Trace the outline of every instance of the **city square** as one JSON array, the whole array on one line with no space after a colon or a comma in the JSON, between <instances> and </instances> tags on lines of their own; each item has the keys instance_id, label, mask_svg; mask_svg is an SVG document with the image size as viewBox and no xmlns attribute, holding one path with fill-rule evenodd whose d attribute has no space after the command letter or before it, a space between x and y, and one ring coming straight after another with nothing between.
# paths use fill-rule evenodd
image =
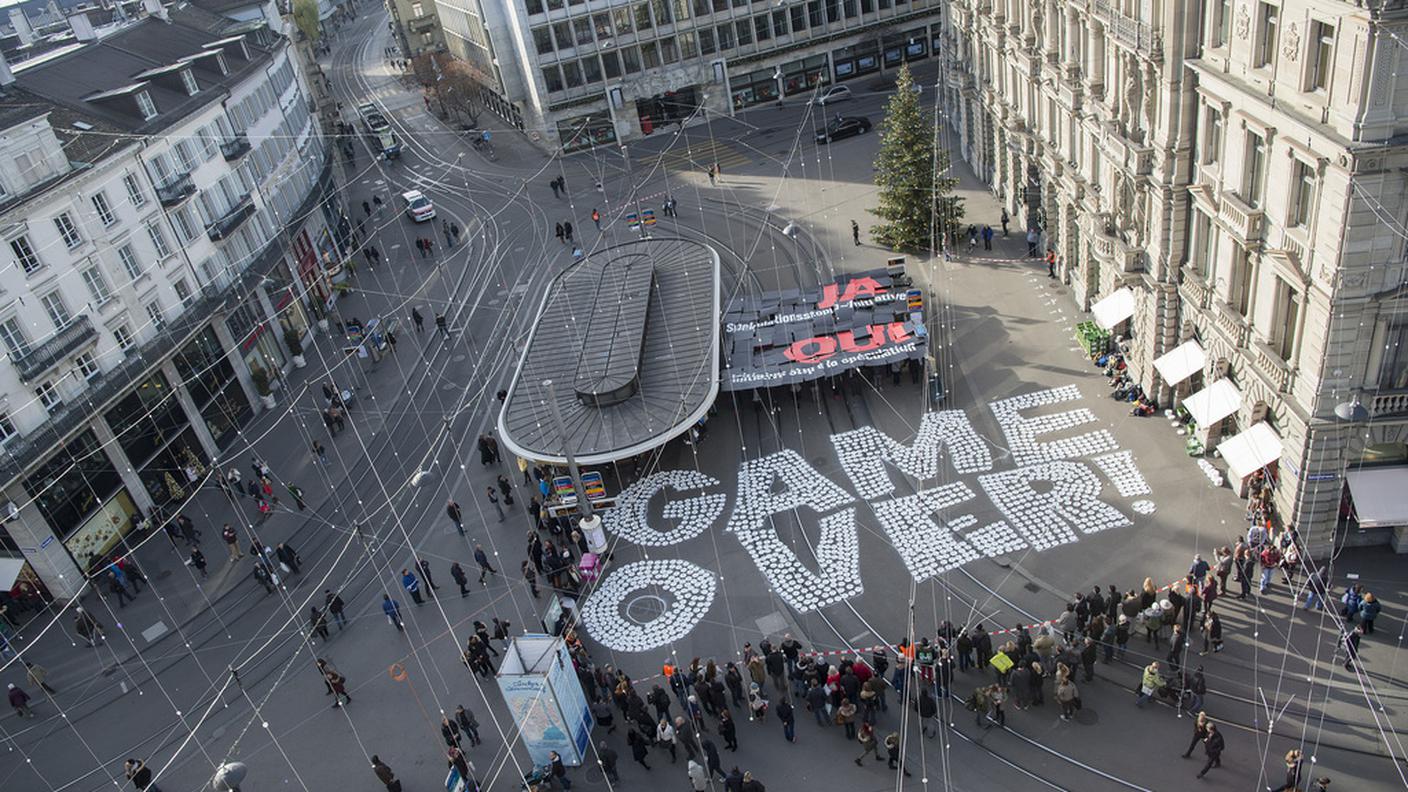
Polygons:
<instances>
[{"instance_id":1,"label":"city square","mask_svg":"<svg viewBox=\"0 0 1408 792\"><path fill-rule=\"evenodd\" d=\"M0 102L15 148L34 144L70 166L26 182L0 158L17 299L0 309L6 462L2 682L10 686L0 783L13 790L488 789L1187 789L1389 789L1405 786L1401 602L1408 586L1397 552L1408 533L1399 333L1404 222L1392 93L1376 81L1402 57L1397 10L1311 2L1309 23L1270 3L1210 2L1194 21L1161 4L860 3L586 2L143 3L107 7L14 6ZM1235 107L1227 63L1264 58L1267 34L1273 59L1365 92L1313 119L1289 98L1276 114ZM1378 49L1372 65L1347 53L1351 28ZM1341 160L1318 142L1352 138Z\"/></svg>"}]
</instances>

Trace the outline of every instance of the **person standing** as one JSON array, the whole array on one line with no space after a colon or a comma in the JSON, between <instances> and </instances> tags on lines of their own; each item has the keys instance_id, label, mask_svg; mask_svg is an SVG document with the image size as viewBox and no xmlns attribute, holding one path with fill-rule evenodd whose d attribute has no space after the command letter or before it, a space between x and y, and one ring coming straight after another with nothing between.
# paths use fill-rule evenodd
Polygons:
<instances>
[{"instance_id":1,"label":"person standing","mask_svg":"<svg viewBox=\"0 0 1408 792\"><path fill-rule=\"evenodd\" d=\"M1056 272L1056 264L1057 258L1054 250L1050 248L1047 248L1045 259L1048 269L1048 279L1054 279L1057 277Z\"/></svg>"},{"instance_id":2,"label":"person standing","mask_svg":"<svg viewBox=\"0 0 1408 792\"><path fill-rule=\"evenodd\" d=\"M231 562L242 559L244 555L238 546L239 542L238 532L227 522L223 527L221 532L222 540L226 543Z\"/></svg>"},{"instance_id":3,"label":"person standing","mask_svg":"<svg viewBox=\"0 0 1408 792\"><path fill-rule=\"evenodd\" d=\"M441 730L442 736L448 748L458 748L460 743L460 728L457 722L449 718L449 716L442 716L442 721Z\"/></svg>"},{"instance_id":4,"label":"person standing","mask_svg":"<svg viewBox=\"0 0 1408 792\"><path fill-rule=\"evenodd\" d=\"M620 783L617 767L617 763L619 759L617 752L612 749L606 741L602 740L599 744L597 750L598 762L606 779L613 783Z\"/></svg>"},{"instance_id":5,"label":"person standing","mask_svg":"<svg viewBox=\"0 0 1408 792\"><path fill-rule=\"evenodd\" d=\"M567 777L567 773L565 765L558 753L554 751L550 751L549 756L549 767L551 774L562 789L567 790L571 790L571 782Z\"/></svg>"},{"instance_id":6,"label":"person standing","mask_svg":"<svg viewBox=\"0 0 1408 792\"><path fill-rule=\"evenodd\" d=\"M863 766L863 759L868 755L873 753L877 761L882 761L877 740L872 726L867 723L863 723L855 737L862 747L862 752L854 761L857 766Z\"/></svg>"},{"instance_id":7,"label":"person standing","mask_svg":"<svg viewBox=\"0 0 1408 792\"><path fill-rule=\"evenodd\" d=\"M859 228L858 224L855 220L851 220L850 224L853 241L855 246L860 246L861 244L859 236Z\"/></svg>"},{"instance_id":8,"label":"person standing","mask_svg":"<svg viewBox=\"0 0 1408 792\"><path fill-rule=\"evenodd\" d=\"M1029 229L1026 236L1027 248L1027 257L1036 257L1038 253L1037 249L1039 238L1035 229Z\"/></svg>"},{"instance_id":9,"label":"person standing","mask_svg":"<svg viewBox=\"0 0 1408 792\"><path fill-rule=\"evenodd\" d=\"M1217 613L1209 609L1204 616L1202 630L1204 638L1202 651L1198 654L1206 656L1210 650L1215 653L1222 651L1223 646L1221 621Z\"/></svg>"},{"instance_id":10,"label":"person standing","mask_svg":"<svg viewBox=\"0 0 1408 792\"><path fill-rule=\"evenodd\" d=\"M1009 230L1010 216L1006 208L1004 207L1001 213L1000 223L1002 227L1003 235L1005 239L1009 234Z\"/></svg>"},{"instance_id":11,"label":"person standing","mask_svg":"<svg viewBox=\"0 0 1408 792\"><path fill-rule=\"evenodd\" d=\"M481 584L487 586L485 579L485 574L498 574L497 570L492 566L486 553L480 544L476 544L474 550L474 557L481 570L479 581Z\"/></svg>"},{"instance_id":12,"label":"person standing","mask_svg":"<svg viewBox=\"0 0 1408 792\"><path fill-rule=\"evenodd\" d=\"M434 583L430 563L425 559L420 559L417 563L420 575L426 582L432 592L439 590L439 586Z\"/></svg>"},{"instance_id":13,"label":"person standing","mask_svg":"<svg viewBox=\"0 0 1408 792\"><path fill-rule=\"evenodd\" d=\"M448 338L449 336L446 317L443 312L436 312L435 321L437 332Z\"/></svg>"},{"instance_id":14,"label":"person standing","mask_svg":"<svg viewBox=\"0 0 1408 792\"><path fill-rule=\"evenodd\" d=\"M736 752L738 749L738 743L736 737L736 724L731 715L730 710L723 710L720 715L720 721L718 725L719 734L724 741L726 749Z\"/></svg>"},{"instance_id":15,"label":"person standing","mask_svg":"<svg viewBox=\"0 0 1408 792\"><path fill-rule=\"evenodd\" d=\"M709 780L704 768L695 759L690 759L687 764L687 773L693 792L703 792L707 789Z\"/></svg>"},{"instance_id":16,"label":"person standing","mask_svg":"<svg viewBox=\"0 0 1408 792\"><path fill-rule=\"evenodd\" d=\"M290 495L294 500L297 507L300 511L306 510L306 503L303 492L300 487L289 483L286 487Z\"/></svg>"},{"instance_id":17,"label":"person standing","mask_svg":"<svg viewBox=\"0 0 1408 792\"><path fill-rule=\"evenodd\" d=\"M455 500L452 498L447 501L446 514L455 526L460 536L465 536L465 531L462 520L462 512L461 508Z\"/></svg>"},{"instance_id":18,"label":"person standing","mask_svg":"<svg viewBox=\"0 0 1408 792\"><path fill-rule=\"evenodd\" d=\"M1078 707L1079 693L1075 684L1068 675L1061 677L1056 689L1056 696L1061 708L1060 720L1068 722L1072 720Z\"/></svg>"},{"instance_id":19,"label":"person standing","mask_svg":"<svg viewBox=\"0 0 1408 792\"><path fill-rule=\"evenodd\" d=\"M450 572L452 579L458 586L462 598L467 597L468 592L467 585L467 577L463 569L459 563L456 561L451 564Z\"/></svg>"},{"instance_id":20,"label":"person standing","mask_svg":"<svg viewBox=\"0 0 1408 792\"><path fill-rule=\"evenodd\" d=\"M497 485L502 495L504 504L510 506L514 506L514 501L512 495L512 485L509 479L504 474L498 474L496 481Z\"/></svg>"},{"instance_id":21,"label":"person standing","mask_svg":"<svg viewBox=\"0 0 1408 792\"><path fill-rule=\"evenodd\" d=\"M15 710L19 717L33 718L34 714L29 704L31 697L22 689L13 683L8 683L7 687L9 703Z\"/></svg>"},{"instance_id":22,"label":"person standing","mask_svg":"<svg viewBox=\"0 0 1408 792\"><path fill-rule=\"evenodd\" d=\"M326 616L323 611L316 606L310 606L309 622L310 624L310 637L320 637L326 642L330 640L330 634L328 630Z\"/></svg>"},{"instance_id":23,"label":"person standing","mask_svg":"<svg viewBox=\"0 0 1408 792\"><path fill-rule=\"evenodd\" d=\"M389 596L384 594L382 608L389 621L399 631L404 632L404 625L401 618L400 607L399 602L391 599Z\"/></svg>"},{"instance_id":24,"label":"person standing","mask_svg":"<svg viewBox=\"0 0 1408 792\"><path fill-rule=\"evenodd\" d=\"M201 550L197 547L192 547L189 556L189 564L198 571L203 580L208 579L207 570L207 562Z\"/></svg>"},{"instance_id":25,"label":"person standing","mask_svg":"<svg viewBox=\"0 0 1408 792\"><path fill-rule=\"evenodd\" d=\"M648 747L646 742L634 729L627 732L627 741L632 753L633 760L642 766L648 771L652 769L646 761L648 754Z\"/></svg>"},{"instance_id":26,"label":"person standing","mask_svg":"<svg viewBox=\"0 0 1408 792\"><path fill-rule=\"evenodd\" d=\"M498 521L503 522L505 518L505 514L500 504L499 497L494 488L491 486L486 488L486 498L494 507L498 515Z\"/></svg>"},{"instance_id":27,"label":"person standing","mask_svg":"<svg viewBox=\"0 0 1408 792\"><path fill-rule=\"evenodd\" d=\"M423 322L424 320L422 314L419 312L417 307L412 307L411 317L412 321L418 334L423 332Z\"/></svg>"},{"instance_id":28,"label":"person standing","mask_svg":"<svg viewBox=\"0 0 1408 792\"><path fill-rule=\"evenodd\" d=\"M416 577L407 569L403 568L402 572L401 581L403 588L408 594L416 605L420 606L424 604L424 600L420 592L420 586Z\"/></svg>"},{"instance_id":29,"label":"person standing","mask_svg":"<svg viewBox=\"0 0 1408 792\"><path fill-rule=\"evenodd\" d=\"M331 691L334 698L332 706L336 708L342 707L344 703L350 703L350 694L348 696L345 685L347 679L331 667L327 667L324 672L324 676L328 686Z\"/></svg>"},{"instance_id":30,"label":"person standing","mask_svg":"<svg viewBox=\"0 0 1408 792\"><path fill-rule=\"evenodd\" d=\"M301 561L297 553L292 547L285 543L281 543L276 546L275 554L282 566L285 567L284 571L290 573L299 573Z\"/></svg>"},{"instance_id":31,"label":"person standing","mask_svg":"<svg viewBox=\"0 0 1408 792\"><path fill-rule=\"evenodd\" d=\"M1373 592L1365 594L1359 608L1359 616L1363 634L1372 634L1374 630L1374 622L1381 610L1381 606Z\"/></svg>"},{"instance_id":32,"label":"person standing","mask_svg":"<svg viewBox=\"0 0 1408 792\"><path fill-rule=\"evenodd\" d=\"M339 593L336 593L331 590L325 590L325 610L332 615L340 630L346 627L347 621L344 613L345 605Z\"/></svg>"},{"instance_id":33,"label":"person standing","mask_svg":"<svg viewBox=\"0 0 1408 792\"><path fill-rule=\"evenodd\" d=\"M783 725L784 737L788 742L796 743L795 730L795 714L794 709L788 698L782 697L779 703L776 712Z\"/></svg>"},{"instance_id":34,"label":"person standing","mask_svg":"<svg viewBox=\"0 0 1408 792\"><path fill-rule=\"evenodd\" d=\"M563 228L566 240L569 244L574 241L573 232L573 227L570 221L564 221Z\"/></svg>"},{"instance_id":35,"label":"person standing","mask_svg":"<svg viewBox=\"0 0 1408 792\"><path fill-rule=\"evenodd\" d=\"M132 782L134 787L139 792L162 792L153 781L153 774L142 759L131 758L124 763L124 776Z\"/></svg>"},{"instance_id":36,"label":"person standing","mask_svg":"<svg viewBox=\"0 0 1408 792\"><path fill-rule=\"evenodd\" d=\"M478 730L479 724L474 714L462 705L458 705L455 712L456 721L460 729L470 741L471 747L478 746L482 743Z\"/></svg>"},{"instance_id":37,"label":"person standing","mask_svg":"<svg viewBox=\"0 0 1408 792\"><path fill-rule=\"evenodd\" d=\"M371 756L371 763L373 771L376 776L384 785L388 792L401 792L402 787L401 783L395 776L394 772L375 755Z\"/></svg>"},{"instance_id":38,"label":"person standing","mask_svg":"<svg viewBox=\"0 0 1408 792\"><path fill-rule=\"evenodd\" d=\"M529 587L531 596L535 599L539 598L540 594L537 582L537 576L536 571L529 561L524 561L521 565L521 572Z\"/></svg>"},{"instance_id":39,"label":"person standing","mask_svg":"<svg viewBox=\"0 0 1408 792\"><path fill-rule=\"evenodd\" d=\"M1203 741L1207 761L1196 777L1200 779L1212 768L1221 766L1220 758L1225 746L1225 743L1221 734L1214 723L1210 722L1207 725L1207 735Z\"/></svg>"},{"instance_id":40,"label":"person standing","mask_svg":"<svg viewBox=\"0 0 1408 792\"><path fill-rule=\"evenodd\" d=\"M984 225L981 234L983 241L985 250L990 251L992 250L992 242L994 235L993 229L989 225Z\"/></svg>"},{"instance_id":41,"label":"person standing","mask_svg":"<svg viewBox=\"0 0 1408 792\"><path fill-rule=\"evenodd\" d=\"M1284 784L1270 792L1297 792L1300 786L1302 771L1302 751L1292 749L1285 755L1284 760L1286 768Z\"/></svg>"},{"instance_id":42,"label":"person standing","mask_svg":"<svg viewBox=\"0 0 1408 792\"><path fill-rule=\"evenodd\" d=\"M591 217L594 223L597 230L600 231L601 229L601 225L600 221L601 217L599 210L597 208L593 208L591 213Z\"/></svg>"},{"instance_id":43,"label":"person standing","mask_svg":"<svg viewBox=\"0 0 1408 792\"><path fill-rule=\"evenodd\" d=\"M1267 543L1262 549L1259 556L1260 563L1262 568L1259 583L1259 593L1264 594L1268 591L1275 571L1281 565L1281 554L1274 544Z\"/></svg>"}]
</instances>

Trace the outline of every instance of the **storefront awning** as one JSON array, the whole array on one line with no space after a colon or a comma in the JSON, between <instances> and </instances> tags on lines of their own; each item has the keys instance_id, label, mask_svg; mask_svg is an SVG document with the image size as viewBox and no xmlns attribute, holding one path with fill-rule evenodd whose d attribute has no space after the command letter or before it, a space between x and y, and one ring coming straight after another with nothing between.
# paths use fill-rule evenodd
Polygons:
<instances>
[{"instance_id":1,"label":"storefront awning","mask_svg":"<svg viewBox=\"0 0 1408 792\"><path fill-rule=\"evenodd\" d=\"M18 577L26 562L24 558L0 558L0 591L8 591L12 589Z\"/></svg>"},{"instance_id":2,"label":"storefront awning","mask_svg":"<svg viewBox=\"0 0 1408 792\"><path fill-rule=\"evenodd\" d=\"M1242 400L1242 396L1234 384L1229 379L1220 379L1184 400L1183 404L1198 425L1202 427L1212 426L1238 410Z\"/></svg>"},{"instance_id":3,"label":"storefront awning","mask_svg":"<svg viewBox=\"0 0 1408 792\"><path fill-rule=\"evenodd\" d=\"M1408 466L1393 466L1355 470L1346 475L1353 499L1356 516L1361 527L1367 528L1408 525L1408 498L1404 494L1408 489Z\"/></svg>"},{"instance_id":4,"label":"storefront awning","mask_svg":"<svg viewBox=\"0 0 1408 792\"><path fill-rule=\"evenodd\" d=\"M1196 340L1189 340L1155 360L1154 365L1169 386L1176 385L1202 369L1206 361L1205 353Z\"/></svg>"},{"instance_id":5,"label":"storefront awning","mask_svg":"<svg viewBox=\"0 0 1408 792\"><path fill-rule=\"evenodd\" d=\"M1091 310L1097 323L1106 330L1110 330L1123 321L1133 316L1135 309L1135 294L1129 287L1122 287L1093 305Z\"/></svg>"},{"instance_id":6,"label":"storefront awning","mask_svg":"<svg viewBox=\"0 0 1408 792\"><path fill-rule=\"evenodd\" d=\"M1258 470L1279 460L1282 450L1281 440L1275 431L1266 422L1260 422L1235 436L1219 444L1217 450L1229 466L1230 478L1235 481L1243 480Z\"/></svg>"}]
</instances>

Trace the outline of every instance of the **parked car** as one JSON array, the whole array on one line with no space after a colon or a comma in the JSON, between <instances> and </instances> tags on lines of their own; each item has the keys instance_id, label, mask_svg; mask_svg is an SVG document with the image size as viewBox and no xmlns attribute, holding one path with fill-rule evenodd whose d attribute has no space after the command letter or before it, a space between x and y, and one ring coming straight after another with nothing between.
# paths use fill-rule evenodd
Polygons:
<instances>
[{"instance_id":1,"label":"parked car","mask_svg":"<svg viewBox=\"0 0 1408 792\"><path fill-rule=\"evenodd\" d=\"M402 194L406 212L415 222L419 223L433 219L437 215L432 202L418 190L411 190Z\"/></svg>"},{"instance_id":2,"label":"parked car","mask_svg":"<svg viewBox=\"0 0 1408 792\"><path fill-rule=\"evenodd\" d=\"M868 133L871 129L871 123L866 117L843 117L834 120L825 130L817 133L816 138L817 143L828 143L858 135Z\"/></svg>"},{"instance_id":3,"label":"parked car","mask_svg":"<svg viewBox=\"0 0 1408 792\"><path fill-rule=\"evenodd\" d=\"M823 91L816 102L819 106L825 106L852 99L852 93L849 87L844 85L837 85Z\"/></svg>"}]
</instances>

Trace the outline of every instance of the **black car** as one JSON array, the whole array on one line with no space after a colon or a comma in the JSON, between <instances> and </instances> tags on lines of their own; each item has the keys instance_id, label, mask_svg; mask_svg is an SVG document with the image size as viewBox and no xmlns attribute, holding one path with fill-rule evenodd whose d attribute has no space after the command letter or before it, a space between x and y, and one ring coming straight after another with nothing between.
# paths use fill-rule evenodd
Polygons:
<instances>
[{"instance_id":1,"label":"black car","mask_svg":"<svg viewBox=\"0 0 1408 792\"><path fill-rule=\"evenodd\" d=\"M835 120L823 131L817 133L816 138L817 143L827 143L866 133L871 130L871 123L866 117L842 117Z\"/></svg>"}]
</instances>

